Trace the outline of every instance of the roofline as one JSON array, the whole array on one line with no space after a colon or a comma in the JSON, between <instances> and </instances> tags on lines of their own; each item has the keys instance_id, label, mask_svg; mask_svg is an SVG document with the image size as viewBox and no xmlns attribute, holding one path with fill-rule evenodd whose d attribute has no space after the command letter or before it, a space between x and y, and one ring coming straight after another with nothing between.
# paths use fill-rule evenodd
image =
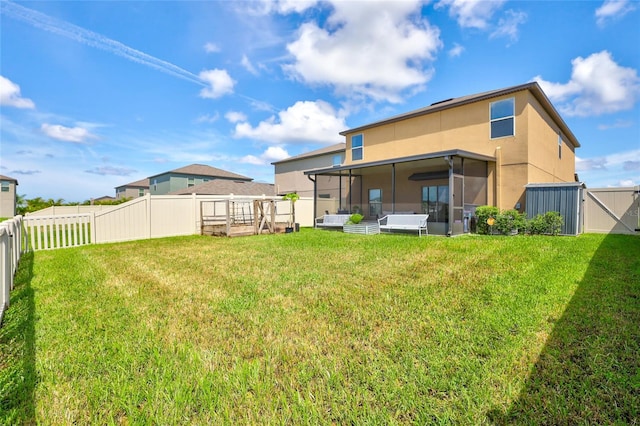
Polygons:
<instances>
[{"instance_id":1,"label":"roofline","mask_svg":"<svg viewBox=\"0 0 640 426\"><path fill-rule=\"evenodd\" d=\"M292 161L296 161L301 159L305 159L317 157L338 152L346 152L346 142L341 142L334 145L335 147L334 149L321 152L315 152L317 151L321 151L323 148L306 153L301 154L276 161L271 163L271 165L277 165L285 163Z\"/></svg>"},{"instance_id":2,"label":"roofline","mask_svg":"<svg viewBox=\"0 0 640 426\"><path fill-rule=\"evenodd\" d=\"M372 128L405 120L469 104L526 90L530 91L536 98L559 126L562 132L575 147L580 147L580 143L559 114L538 83L536 81L506 88L482 93L475 96L466 97L462 97L441 103L415 110L365 125L340 132L340 135L346 136L351 133L362 131Z\"/></svg>"},{"instance_id":3,"label":"roofline","mask_svg":"<svg viewBox=\"0 0 640 426\"><path fill-rule=\"evenodd\" d=\"M409 156L383 160L366 163L345 165L307 171L304 172L305 175L309 175L324 174L330 172L342 171L394 164L445 157L448 156L457 156L477 160L495 162L497 158L462 150L450 150L432 153Z\"/></svg>"}]
</instances>

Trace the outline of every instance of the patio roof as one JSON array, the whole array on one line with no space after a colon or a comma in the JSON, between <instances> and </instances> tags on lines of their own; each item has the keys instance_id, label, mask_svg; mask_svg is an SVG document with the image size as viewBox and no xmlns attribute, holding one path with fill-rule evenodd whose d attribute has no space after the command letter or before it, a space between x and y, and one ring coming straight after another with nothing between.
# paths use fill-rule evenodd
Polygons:
<instances>
[{"instance_id":1,"label":"patio roof","mask_svg":"<svg viewBox=\"0 0 640 426\"><path fill-rule=\"evenodd\" d=\"M483 161L495 162L497 158L462 150L450 150L446 151L443 151L404 157L394 158L371 162L347 165L335 166L328 168L310 170L303 173L306 175L327 175L348 170L360 169L379 166L423 160L456 156L466 158Z\"/></svg>"}]
</instances>

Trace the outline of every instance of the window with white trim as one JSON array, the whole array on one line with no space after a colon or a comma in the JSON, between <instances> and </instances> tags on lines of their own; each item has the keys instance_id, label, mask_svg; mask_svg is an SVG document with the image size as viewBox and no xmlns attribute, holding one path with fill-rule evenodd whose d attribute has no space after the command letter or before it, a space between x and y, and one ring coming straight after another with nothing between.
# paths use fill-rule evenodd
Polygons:
<instances>
[{"instance_id":1,"label":"window with white trim","mask_svg":"<svg viewBox=\"0 0 640 426\"><path fill-rule=\"evenodd\" d=\"M558 132L558 151L559 159L562 159L562 133L560 132Z\"/></svg>"},{"instance_id":2,"label":"window with white trim","mask_svg":"<svg viewBox=\"0 0 640 426\"><path fill-rule=\"evenodd\" d=\"M491 139L512 136L515 134L515 98L510 98L490 103L490 115Z\"/></svg>"},{"instance_id":3,"label":"window with white trim","mask_svg":"<svg viewBox=\"0 0 640 426\"><path fill-rule=\"evenodd\" d=\"M351 145L352 161L363 160L363 134L358 134L351 137Z\"/></svg>"},{"instance_id":4,"label":"window with white trim","mask_svg":"<svg viewBox=\"0 0 640 426\"><path fill-rule=\"evenodd\" d=\"M10 190L10 183L7 181L2 181L1 184L1 191L4 192L9 192Z\"/></svg>"}]
</instances>

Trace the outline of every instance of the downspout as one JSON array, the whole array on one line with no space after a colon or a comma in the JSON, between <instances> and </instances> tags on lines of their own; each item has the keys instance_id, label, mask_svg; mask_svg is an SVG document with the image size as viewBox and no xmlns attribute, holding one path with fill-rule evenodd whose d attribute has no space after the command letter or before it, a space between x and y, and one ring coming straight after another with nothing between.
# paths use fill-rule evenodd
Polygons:
<instances>
[{"instance_id":1,"label":"downspout","mask_svg":"<svg viewBox=\"0 0 640 426\"><path fill-rule=\"evenodd\" d=\"M308 179L313 182L314 189L313 192L314 195L313 200L313 222L314 226L315 226L317 215L317 200L316 202L317 196L317 185L316 180L311 177L311 175L307 175Z\"/></svg>"}]
</instances>

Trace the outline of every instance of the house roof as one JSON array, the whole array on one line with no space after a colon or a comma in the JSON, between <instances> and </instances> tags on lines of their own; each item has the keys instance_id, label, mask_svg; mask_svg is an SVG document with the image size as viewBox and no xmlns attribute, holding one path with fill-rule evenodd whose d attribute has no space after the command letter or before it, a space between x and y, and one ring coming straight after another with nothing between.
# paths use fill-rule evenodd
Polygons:
<instances>
[{"instance_id":1,"label":"house roof","mask_svg":"<svg viewBox=\"0 0 640 426\"><path fill-rule=\"evenodd\" d=\"M150 176L149 179L159 176L171 173L192 175L214 177L218 178L235 179L250 181L254 179L248 177L224 170L210 166L201 164L192 164L187 166Z\"/></svg>"},{"instance_id":2,"label":"house roof","mask_svg":"<svg viewBox=\"0 0 640 426\"><path fill-rule=\"evenodd\" d=\"M341 166L335 166L327 168L310 170L304 172L305 175L330 174L333 172L339 172L347 170L352 170L371 167L378 166L415 161L457 156L477 160L495 162L497 158L462 150L449 150L447 151L443 151L404 157L400 157L365 163L353 164Z\"/></svg>"},{"instance_id":3,"label":"house roof","mask_svg":"<svg viewBox=\"0 0 640 426\"><path fill-rule=\"evenodd\" d=\"M116 189L124 187L144 188L148 189L150 185L150 181L149 178L144 178L146 179L143 179L116 187Z\"/></svg>"},{"instance_id":4,"label":"house roof","mask_svg":"<svg viewBox=\"0 0 640 426\"><path fill-rule=\"evenodd\" d=\"M4 175L0 175L0 180L6 181L15 182L16 185L18 185L18 181L15 179Z\"/></svg>"},{"instance_id":5,"label":"house roof","mask_svg":"<svg viewBox=\"0 0 640 426\"><path fill-rule=\"evenodd\" d=\"M203 195L230 195L228 194L241 195L257 196L266 195L271 196L276 195L274 184L248 181L238 181L223 179L218 179L207 182L191 187L181 189L170 193L172 195L198 194Z\"/></svg>"},{"instance_id":6,"label":"house roof","mask_svg":"<svg viewBox=\"0 0 640 426\"><path fill-rule=\"evenodd\" d=\"M343 136L375 127L441 111L468 104L477 102L526 90L530 91L539 102L558 125L566 138L576 147L580 147L580 144L575 136L569 128L537 82L532 82L524 84L505 88L446 100L434 103L429 106L398 115L379 121L341 132Z\"/></svg>"},{"instance_id":7,"label":"house roof","mask_svg":"<svg viewBox=\"0 0 640 426\"><path fill-rule=\"evenodd\" d=\"M297 160L319 156L328 154L333 153L345 151L346 147L346 143L343 142L322 148L312 151L304 153L271 163L273 165L275 165Z\"/></svg>"}]
</instances>

